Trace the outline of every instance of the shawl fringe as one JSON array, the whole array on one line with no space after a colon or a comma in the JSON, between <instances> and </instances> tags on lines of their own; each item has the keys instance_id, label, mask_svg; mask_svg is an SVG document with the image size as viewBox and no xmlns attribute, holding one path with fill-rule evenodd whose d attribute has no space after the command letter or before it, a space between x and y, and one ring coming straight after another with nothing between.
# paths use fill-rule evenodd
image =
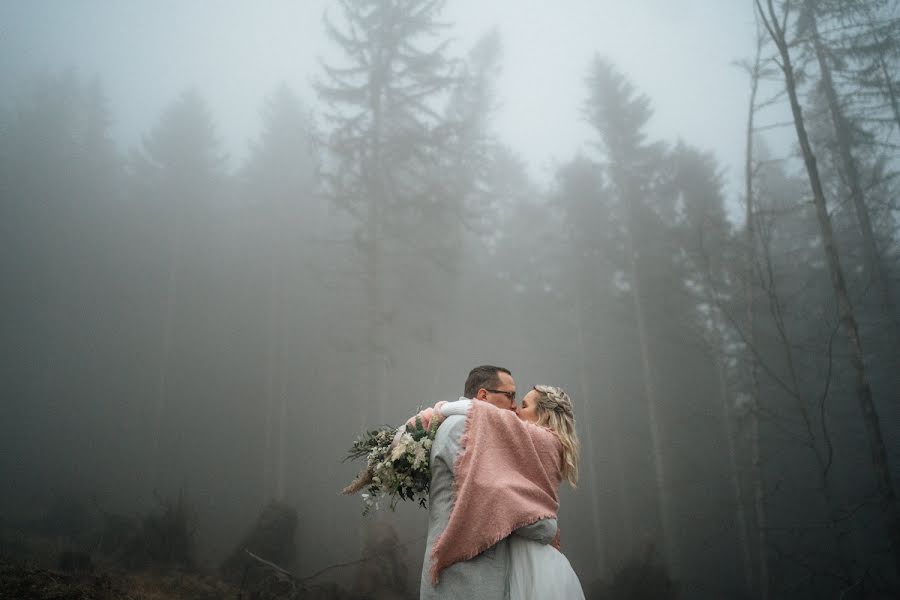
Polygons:
<instances>
[{"instance_id":1,"label":"shawl fringe","mask_svg":"<svg viewBox=\"0 0 900 600\"><path fill-rule=\"evenodd\" d=\"M448 564L439 564L434 561L434 549L432 549L432 565L429 573L432 585L437 585L439 582L439 575L442 570L458 562L462 562L472 559L509 536L517 529L531 525L543 519L556 519L558 514L550 513L545 515L527 519L517 523L508 531L496 536L473 551L464 553L463 557L456 561L444 561Z\"/></svg>"}]
</instances>

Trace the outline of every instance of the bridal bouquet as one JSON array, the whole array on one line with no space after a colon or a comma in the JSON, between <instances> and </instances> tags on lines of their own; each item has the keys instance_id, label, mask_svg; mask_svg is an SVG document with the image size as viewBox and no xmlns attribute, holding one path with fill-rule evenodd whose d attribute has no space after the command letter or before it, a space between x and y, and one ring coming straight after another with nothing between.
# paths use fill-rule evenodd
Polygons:
<instances>
[{"instance_id":1,"label":"bridal bouquet","mask_svg":"<svg viewBox=\"0 0 900 600\"><path fill-rule=\"evenodd\" d=\"M425 421L418 415L407 424L403 432L398 434L396 429L385 426L368 432L356 439L348 452L347 459L365 458L367 465L354 482L342 491L347 495L363 489L364 515L379 508L379 500L388 498L390 507L393 511L400 500L417 501L421 507L426 508L431 478L429 459L431 446L441 419L432 418Z\"/></svg>"}]
</instances>

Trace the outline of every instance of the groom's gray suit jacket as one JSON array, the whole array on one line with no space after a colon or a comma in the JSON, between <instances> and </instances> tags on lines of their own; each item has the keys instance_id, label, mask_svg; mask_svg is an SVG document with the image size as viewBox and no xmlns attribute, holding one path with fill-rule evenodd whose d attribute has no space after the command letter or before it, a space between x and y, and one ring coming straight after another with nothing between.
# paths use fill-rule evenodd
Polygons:
<instances>
[{"instance_id":1,"label":"groom's gray suit jacket","mask_svg":"<svg viewBox=\"0 0 900 600\"><path fill-rule=\"evenodd\" d=\"M509 598L509 575L510 559L508 539L504 539L472 559L451 565L441 572L439 583L435 586L431 584L429 573L431 566L430 556L434 542L446 526L452 508L453 496L454 465L461 449L460 443L465 427L465 416L449 416L439 427L430 453L431 481L429 500L429 520L426 546L420 585L420 600L438 599L443 600L504 600ZM520 535L549 544L555 536L558 523L553 519L546 519L516 530L515 535Z\"/></svg>"}]
</instances>

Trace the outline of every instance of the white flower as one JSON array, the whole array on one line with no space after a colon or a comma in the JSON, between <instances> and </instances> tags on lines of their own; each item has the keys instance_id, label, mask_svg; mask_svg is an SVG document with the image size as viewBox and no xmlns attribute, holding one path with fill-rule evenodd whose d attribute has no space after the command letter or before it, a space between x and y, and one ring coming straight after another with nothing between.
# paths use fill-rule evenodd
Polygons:
<instances>
[{"instance_id":1,"label":"white flower","mask_svg":"<svg viewBox=\"0 0 900 600\"><path fill-rule=\"evenodd\" d=\"M402 457L406 452L406 448L404 444L399 444L395 446L391 454L390 459L391 461L395 461Z\"/></svg>"},{"instance_id":2,"label":"white flower","mask_svg":"<svg viewBox=\"0 0 900 600\"><path fill-rule=\"evenodd\" d=\"M405 433L399 438L397 445L393 448L390 459L393 461L400 459L407 451L409 446L415 442L409 433Z\"/></svg>"},{"instance_id":3,"label":"white flower","mask_svg":"<svg viewBox=\"0 0 900 600\"><path fill-rule=\"evenodd\" d=\"M423 444L416 447L413 453L413 461L412 465L413 469L417 468L425 462L427 461L428 457L426 450Z\"/></svg>"}]
</instances>

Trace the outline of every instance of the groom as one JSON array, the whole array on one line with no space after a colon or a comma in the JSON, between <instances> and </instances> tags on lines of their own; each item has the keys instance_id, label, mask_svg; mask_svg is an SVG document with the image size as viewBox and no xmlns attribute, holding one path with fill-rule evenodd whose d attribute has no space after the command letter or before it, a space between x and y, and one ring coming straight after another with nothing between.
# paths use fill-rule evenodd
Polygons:
<instances>
[{"instance_id":1,"label":"groom","mask_svg":"<svg viewBox=\"0 0 900 600\"><path fill-rule=\"evenodd\" d=\"M429 498L429 519L427 539L420 586L420 600L440 599L444 600L509 599L509 553L508 538L500 541L472 559L454 564L442 570L439 583L433 586L430 579L431 555L434 543L446 526L453 504L454 467L461 448L461 441L465 427L465 416L449 416L439 427L430 453L431 479ZM475 367L470 373L465 384L464 397L489 403L501 409L514 410L516 389L515 382L509 370L491 365ZM546 519L516 530L512 535L520 535L545 543L551 543L557 531L556 519Z\"/></svg>"}]
</instances>

